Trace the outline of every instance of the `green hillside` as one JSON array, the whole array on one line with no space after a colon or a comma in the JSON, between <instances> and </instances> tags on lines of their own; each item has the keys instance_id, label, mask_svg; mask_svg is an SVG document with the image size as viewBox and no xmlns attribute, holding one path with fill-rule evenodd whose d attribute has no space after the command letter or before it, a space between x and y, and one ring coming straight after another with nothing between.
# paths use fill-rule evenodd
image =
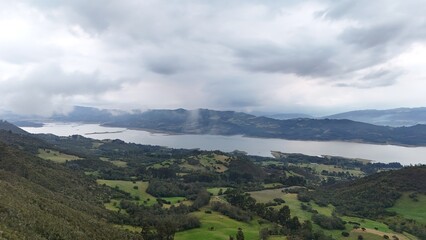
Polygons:
<instances>
[{"instance_id":1,"label":"green hillside","mask_svg":"<svg viewBox=\"0 0 426 240\"><path fill-rule=\"evenodd\" d=\"M354 216L362 218L376 219L387 224L393 230L399 232L408 232L417 236L422 239L426 238L426 228L423 211L426 207L425 195L426 193L426 165L420 166L407 167L399 170L382 172L375 174L353 181L345 183L341 183L318 189L317 191L309 193L310 197L320 204L325 204L332 203L336 208L337 212L343 215Z\"/></svg>"},{"instance_id":2,"label":"green hillside","mask_svg":"<svg viewBox=\"0 0 426 240\"><path fill-rule=\"evenodd\" d=\"M103 208L102 203L108 199L109 190L100 186L79 172L72 171L60 165L46 161L2 143L0 145L0 237L7 239L137 239L136 236L113 227L107 221L110 217L110 213Z\"/></svg>"},{"instance_id":3,"label":"green hillside","mask_svg":"<svg viewBox=\"0 0 426 240\"><path fill-rule=\"evenodd\" d=\"M247 239L257 239L261 234L263 239L358 239L359 235L367 239L378 239L386 235L403 240L418 239L409 233L423 239L426 227L423 221L424 215L421 210L425 208L425 166L402 168L398 163L382 164L330 156L325 158L295 154L274 153L274 158L251 156L238 152L203 151L195 149L174 149L163 147L126 143L120 140L96 140L80 136L60 137L48 134L19 134L2 130L0 134L0 239L170 239L226 239L231 235L235 236L241 227Z\"/></svg>"}]
</instances>

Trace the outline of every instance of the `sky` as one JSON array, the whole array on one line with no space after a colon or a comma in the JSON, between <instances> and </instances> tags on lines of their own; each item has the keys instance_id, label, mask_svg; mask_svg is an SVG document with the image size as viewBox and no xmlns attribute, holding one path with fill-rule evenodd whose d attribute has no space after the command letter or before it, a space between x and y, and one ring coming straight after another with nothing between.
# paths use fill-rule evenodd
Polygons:
<instances>
[{"instance_id":1,"label":"sky","mask_svg":"<svg viewBox=\"0 0 426 240\"><path fill-rule=\"evenodd\" d=\"M0 0L0 109L18 113L46 115L68 112L76 105L125 110L146 109L204 108L250 112L294 112L321 115L359 109L381 109L426 106L426 2L417 0L315 0L309 1L287 0L217 0L213 1L201 0L61 0Z\"/></svg>"}]
</instances>

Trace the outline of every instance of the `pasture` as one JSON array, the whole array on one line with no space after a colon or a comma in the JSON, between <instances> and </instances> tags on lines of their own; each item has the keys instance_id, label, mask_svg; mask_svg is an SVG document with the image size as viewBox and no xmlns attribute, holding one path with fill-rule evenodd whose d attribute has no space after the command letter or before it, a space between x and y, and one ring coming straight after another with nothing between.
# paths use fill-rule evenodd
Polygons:
<instances>
[{"instance_id":1,"label":"pasture","mask_svg":"<svg viewBox=\"0 0 426 240\"><path fill-rule=\"evenodd\" d=\"M81 159L80 157L72 155L65 154L58 151L47 149L40 149L38 150L38 154L37 156L43 159L53 161L59 163L65 163L66 161L77 160Z\"/></svg>"},{"instance_id":2,"label":"pasture","mask_svg":"<svg viewBox=\"0 0 426 240\"><path fill-rule=\"evenodd\" d=\"M426 195L422 194L417 194L416 201L409 197L409 193L405 193L401 198L397 200L396 204L392 207L387 210L392 211L393 211L406 218L415 220L420 223L426 224Z\"/></svg>"},{"instance_id":3,"label":"pasture","mask_svg":"<svg viewBox=\"0 0 426 240\"><path fill-rule=\"evenodd\" d=\"M235 236L239 227L241 227L243 231L246 240L257 240L259 235L259 230L263 227L268 227L259 224L256 219L248 223L236 221L228 217L216 212L213 212L210 214L204 212L205 208L203 211L192 213L192 214L200 219L201 224L200 228L193 229L181 232L176 233L175 240L188 240L199 239L220 240L229 239L229 236Z\"/></svg>"}]
</instances>

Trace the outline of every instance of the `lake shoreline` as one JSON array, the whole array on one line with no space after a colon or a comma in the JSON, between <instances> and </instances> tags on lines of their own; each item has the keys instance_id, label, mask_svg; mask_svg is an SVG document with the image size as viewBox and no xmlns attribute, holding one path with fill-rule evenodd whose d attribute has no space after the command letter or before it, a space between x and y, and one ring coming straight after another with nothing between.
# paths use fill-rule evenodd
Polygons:
<instances>
[{"instance_id":1,"label":"lake shoreline","mask_svg":"<svg viewBox=\"0 0 426 240\"><path fill-rule=\"evenodd\" d=\"M304 139L282 138L280 138L255 136L243 134L234 134L224 135L204 133L179 133L170 131L156 130L144 128L137 128L133 127L131 128L125 127L121 127L105 124L98 124L101 126L113 128L125 128L129 130L144 131L154 134L159 134L172 136L189 135L201 135L217 136L232 137L234 136L252 138L265 139L276 140L274 139L283 140L293 141L310 142L333 142L350 143L354 143L370 145L393 146L405 147L409 148L426 147L426 145L412 145L397 143L386 143L370 142L358 139L359 140L338 140Z\"/></svg>"},{"instance_id":2,"label":"lake shoreline","mask_svg":"<svg viewBox=\"0 0 426 240\"><path fill-rule=\"evenodd\" d=\"M51 122L40 128L33 128L29 127L23 129L31 133L50 133L60 136L85 135L88 133L93 133L88 137L100 140L107 139L119 139L126 142L139 144L163 146L171 148L182 149L199 149L209 151L219 150L225 152L231 152L237 150L246 152L250 155L268 157L273 157L270 151L275 151L285 153L297 153L314 156L338 156L351 159L362 159L385 163L394 162L398 162L403 165L418 164L425 164L426 162L422 156L426 156L426 147L411 147L383 144L374 144L343 141L319 141L289 140L274 138L262 138L239 135L211 135L189 134L180 134L170 133L163 131L148 131L148 129L133 129L102 126L98 124L70 123L63 123Z\"/></svg>"}]
</instances>

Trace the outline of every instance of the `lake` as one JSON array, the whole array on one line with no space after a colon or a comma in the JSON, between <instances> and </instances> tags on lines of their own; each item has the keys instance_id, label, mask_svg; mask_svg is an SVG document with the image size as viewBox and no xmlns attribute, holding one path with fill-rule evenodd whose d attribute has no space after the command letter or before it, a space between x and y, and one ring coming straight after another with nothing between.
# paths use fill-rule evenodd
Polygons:
<instances>
[{"instance_id":1,"label":"lake","mask_svg":"<svg viewBox=\"0 0 426 240\"><path fill-rule=\"evenodd\" d=\"M118 139L128 142L142 144L166 146L173 148L188 148L186 149L198 148L202 150L220 150L226 152L230 152L236 150L244 151L251 155L268 156L272 156L270 151L278 151L286 153L300 153L313 156L324 155L340 156L350 158L354 158L367 159L380 162L399 162L404 165L417 164L426 164L426 147L407 147L391 145L381 145L358 143L327 141L329 142L311 141L299 141L278 139L243 137L245 136L195 135L172 135L120 128L105 127L95 124L61 123L47 123L42 127L23 127L23 129L31 133L51 133L60 136L67 136L76 134L96 139Z\"/></svg>"}]
</instances>

